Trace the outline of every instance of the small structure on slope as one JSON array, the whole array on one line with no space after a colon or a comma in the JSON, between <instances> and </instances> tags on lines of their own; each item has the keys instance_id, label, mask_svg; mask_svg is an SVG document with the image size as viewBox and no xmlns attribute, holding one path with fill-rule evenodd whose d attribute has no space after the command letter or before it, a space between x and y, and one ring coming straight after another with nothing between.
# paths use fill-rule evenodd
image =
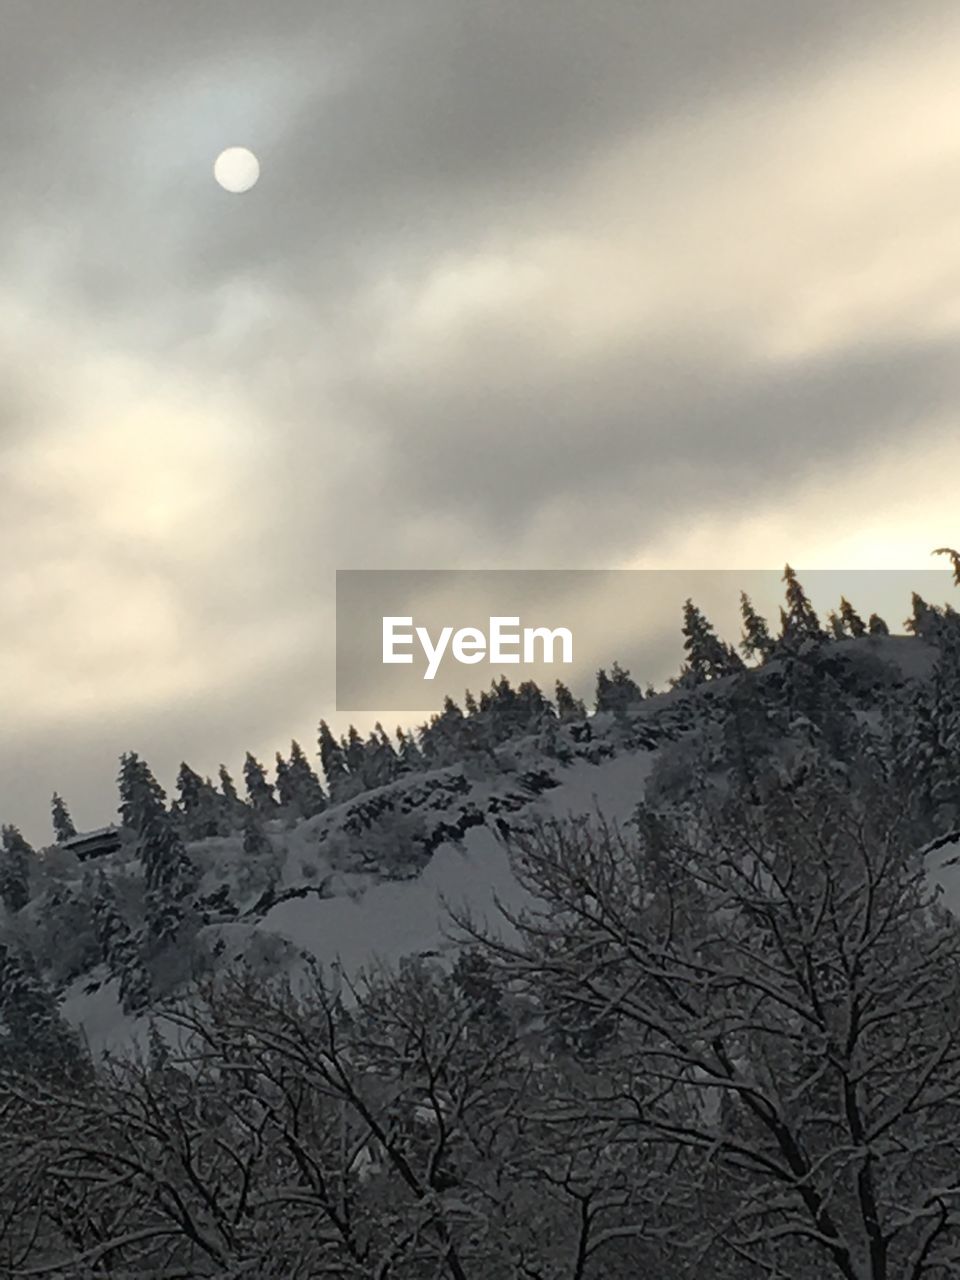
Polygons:
<instances>
[{"instance_id":1,"label":"small structure on slope","mask_svg":"<svg viewBox=\"0 0 960 1280\"><path fill-rule=\"evenodd\" d=\"M63 842L62 847L74 853L81 862L115 852L121 847L121 832L117 826L111 825L89 832L79 833Z\"/></svg>"}]
</instances>

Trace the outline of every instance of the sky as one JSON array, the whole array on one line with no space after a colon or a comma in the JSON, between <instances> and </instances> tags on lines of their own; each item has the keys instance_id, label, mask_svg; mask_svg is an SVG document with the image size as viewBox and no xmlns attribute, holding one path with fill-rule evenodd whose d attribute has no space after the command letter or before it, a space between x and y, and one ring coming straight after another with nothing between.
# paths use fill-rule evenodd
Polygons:
<instances>
[{"instance_id":1,"label":"sky","mask_svg":"<svg viewBox=\"0 0 960 1280\"><path fill-rule=\"evenodd\" d=\"M960 10L948 3L728 0L380 1L246 0L198 5L192 0L4 0L0 17L0 635L0 817L43 841L51 790L63 792L80 827L112 820L118 754L137 749L169 789L181 758L208 774L223 760L237 775L247 748L269 758L295 735L312 748L317 720L334 707L334 573L343 568L692 568L929 569L931 548L958 542L960 255ZM262 164L259 184L242 197L225 194L212 179L213 159L228 145L250 146Z\"/></svg>"}]
</instances>

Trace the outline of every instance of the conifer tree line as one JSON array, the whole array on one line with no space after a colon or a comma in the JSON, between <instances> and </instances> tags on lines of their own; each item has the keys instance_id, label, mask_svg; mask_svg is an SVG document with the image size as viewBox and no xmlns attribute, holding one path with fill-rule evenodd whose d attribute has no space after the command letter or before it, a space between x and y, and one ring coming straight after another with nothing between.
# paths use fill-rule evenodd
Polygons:
<instances>
[{"instance_id":1,"label":"conifer tree line","mask_svg":"<svg viewBox=\"0 0 960 1280\"><path fill-rule=\"evenodd\" d=\"M226 766L220 765L217 784L182 762L171 803L146 762L132 751L121 758L119 816L128 846L136 852L142 880L142 899L120 902L103 872L86 874L82 891L66 889L47 899L45 910L63 921L92 912L94 953L80 950L67 969L68 975L100 960L118 980L125 1009L145 1008L156 988L155 966L205 918L191 842L236 837L251 867L270 867L273 823L290 824L317 817L329 807L417 772L471 761L495 761L498 748L519 738L533 738L542 754L563 764L572 754L567 732L585 724L588 708L559 680L551 702L531 680L514 688L503 676L476 698L468 691L463 709L448 697L441 712L413 733L398 727L393 741L379 723L365 739L352 726L338 740L324 720L319 724L318 747L325 787L296 740L286 756L276 753L274 778L250 752L243 763L243 798ZM737 777L753 790L770 733L805 733L840 750L850 750L852 729L839 710L844 698L828 671L812 668L805 659L842 641L889 634L886 625L874 614L865 623L844 597L824 628L792 568L784 570L785 602L776 634L743 593L740 652L720 639L701 610L689 599L683 609L684 664L672 685L683 690L724 680L730 688L718 751L736 762ZM929 678L906 701L894 699L881 705L884 732L918 811L936 810L942 827L960 813L960 688L955 675L959 617L951 606L932 606L914 593L905 630L934 646L939 655ZM0 830L0 901L10 917L17 917L30 903L36 854L14 825ZM656 692L642 689L617 662L597 673L593 712L628 730L632 714ZM51 807L56 845L68 843L77 831L64 798L55 793ZM778 697L766 700L746 677L754 668L777 673Z\"/></svg>"},{"instance_id":2,"label":"conifer tree line","mask_svg":"<svg viewBox=\"0 0 960 1280\"><path fill-rule=\"evenodd\" d=\"M245 828L249 809L261 818L307 819L322 813L330 802L338 803L408 774L491 752L504 743L529 734L542 734L548 742L554 726L586 721L589 708L557 679L552 701L530 680L514 688L503 675L477 697L467 689L463 709L448 695L440 712L412 731L398 726L392 738L379 722L365 738L353 725L337 739L324 719L318 727L318 753L323 783L299 743L292 740L288 757L275 753L273 781L263 763L248 751L242 767L244 799L225 764L218 767L218 785L182 762L176 778L177 795L169 809L179 831L187 841L226 835ZM741 593L742 636L737 647L721 640L703 611L689 598L684 604L682 622L684 663L669 687L688 688L743 672L749 664L761 664L828 641L889 635L888 625L874 612L865 622L844 596L822 625L793 569L787 565L783 577L786 598L776 635L745 593ZM623 718L633 706L658 692L649 684L644 690L617 661L597 671L591 712ZM929 605L915 592L905 630L922 639L933 639L941 622L953 618L952 608ZM62 844L78 833L65 801L55 793L51 804L55 840ZM957 555L944 547L938 554Z\"/></svg>"},{"instance_id":3,"label":"conifer tree line","mask_svg":"<svg viewBox=\"0 0 960 1280\"><path fill-rule=\"evenodd\" d=\"M243 765L243 799L226 765L220 764L217 784L182 762L176 778L176 795L169 807L170 840L194 841L241 832L253 843L252 823L277 818L293 821L315 817L327 807L390 783L408 774L495 753L503 743L535 733L547 754L563 753L556 728L586 721L589 708L558 679L552 701L530 680L514 688L504 675L476 698L468 689L463 708L446 696L441 712L411 731L398 726L392 739L379 722L365 738L352 725L338 740L324 719L319 724L318 751L323 783L297 740L292 742L288 757L275 753L273 781L263 763L247 752ZM741 594L742 635L737 648L719 638L705 613L690 599L684 602L682 624L684 663L670 687L689 688L742 673L748 665L762 665L831 641L889 635L888 625L874 613L865 622L845 596L822 624L794 570L788 565L784 570L785 597L776 634L745 592ZM124 826L141 835L157 823L166 798L144 762L133 753L121 759L120 814ZM657 692L650 684L643 691L628 671L617 662L597 671L591 712L624 720L631 709ZM27 899L30 848L16 827L4 827L0 857L0 897L11 911L19 910ZM952 606L932 606L914 592L905 630L920 639L935 640L956 618ZM65 800L55 792L51 807L55 841L62 845L78 833ZM957 552L942 547L936 554L948 555L957 576ZM162 839L155 829L152 842Z\"/></svg>"}]
</instances>

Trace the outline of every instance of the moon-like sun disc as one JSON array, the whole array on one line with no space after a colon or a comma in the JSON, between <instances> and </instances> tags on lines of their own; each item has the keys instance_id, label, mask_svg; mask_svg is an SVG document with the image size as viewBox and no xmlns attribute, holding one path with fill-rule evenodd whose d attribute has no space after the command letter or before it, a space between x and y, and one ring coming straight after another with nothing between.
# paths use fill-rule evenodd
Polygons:
<instances>
[{"instance_id":1,"label":"moon-like sun disc","mask_svg":"<svg viewBox=\"0 0 960 1280\"><path fill-rule=\"evenodd\" d=\"M254 153L245 147L236 146L225 149L218 155L214 165L214 175L216 180L223 189L234 194L241 194L251 189L258 180L260 172L259 162Z\"/></svg>"}]
</instances>

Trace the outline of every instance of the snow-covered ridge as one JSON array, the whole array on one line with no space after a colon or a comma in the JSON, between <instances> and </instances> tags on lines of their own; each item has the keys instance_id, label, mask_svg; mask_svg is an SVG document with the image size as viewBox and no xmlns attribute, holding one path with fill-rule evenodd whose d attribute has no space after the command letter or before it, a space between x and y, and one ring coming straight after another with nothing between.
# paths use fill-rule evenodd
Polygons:
<instances>
[{"instance_id":1,"label":"snow-covered ridge","mask_svg":"<svg viewBox=\"0 0 960 1280\"><path fill-rule=\"evenodd\" d=\"M326 807L311 817L253 815L239 803L244 829L189 841L174 877L185 875L176 910L188 912L177 942L140 962L135 930L157 889L137 841L124 829L119 847L84 863L75 854L76 836L42 851L40 890L5 927L35 953L60 999L64 1016L98 1048L144 1033L153 1003L181 991L197 975L241 959L260 967L289 969L309 954L352 975L367 964L447 948L445 904L460 905L496 924L495 898L514 908L524 900L507 856L510 839L538 818L571 816L597 810L619 822L629 821L654 769L673 787L689 768L687 748L730 755L725 734L744 696L792 708L774 737L808 733L812 720L802 709L804 680L845 700L862 724L876 723L879 701L927 680L937 651L920 639L879 634L811 647L790 658L774 655L752 671L719 665L710 680L682 680L671 691L642 697L627 674L614 667L608 710L558 719L551 711L536 717L536 731L478 747L467 735L461 761L419 766ZM108 894L107 925L91 928L90 902ZM201 818L209 784L187 771ZM258 787L269 787L261 772L246 779L254 802ZM115 827L79 839L106 838L117 840ZM506 710L516 716L518 698L511 692ZM136 757L124 758L132 770L144 769ZM120 978L131 963L140 976Z\"/></svg>"}]
</instances>

